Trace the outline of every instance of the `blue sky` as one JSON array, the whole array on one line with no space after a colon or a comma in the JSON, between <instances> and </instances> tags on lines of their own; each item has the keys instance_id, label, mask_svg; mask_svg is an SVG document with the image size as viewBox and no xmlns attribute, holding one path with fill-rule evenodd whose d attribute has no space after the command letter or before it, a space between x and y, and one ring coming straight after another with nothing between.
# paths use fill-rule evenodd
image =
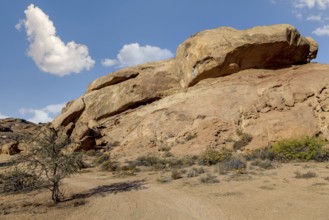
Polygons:
<instances>
[{"instance_id":1,"label":"blue sky","mask_svg":"<svg viewBox=\"0 0 329 220\"><path fill-rule=\"evenodd\" d=\"M124 0L120 1L102 0L93 1L69 0L44 1L38 0L33 1L21 0L1 0L0 5L1 10L0 19L1 34L0 47L0 118L9 117L25 118L34 122L44 122L52 120L59 112L65 103L82 95L90 82L99 77L124 67L156 59L165 59L175 56L176 47L194 33L202 30L224 26L229 26L239 29L246 29L254 26L287 23L294 25L304 36L311 36L319 43L320 49L316 62L329 63L329 0L252 0L248 1L240 0L221 1L215 0L157 0Z\"/></svg>"}]
</instances>

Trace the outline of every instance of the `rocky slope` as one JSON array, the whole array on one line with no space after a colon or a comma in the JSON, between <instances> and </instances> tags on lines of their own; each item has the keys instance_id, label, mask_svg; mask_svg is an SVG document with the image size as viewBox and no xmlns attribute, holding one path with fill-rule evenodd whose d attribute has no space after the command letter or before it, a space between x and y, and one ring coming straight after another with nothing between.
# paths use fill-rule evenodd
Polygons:
<instances>
[{"instance_id":1,"label":"rocky slope","mask_svg":"<svg viewBox=\"0 0 329 220\"><path fill-rule=\"evenodd\" d=\"M63 111L52 123L53 127L59 129L64 127L72 139L82 143L73 150L97 148L105 148L114 154L132 157L152 152L157 152L159 148L170 148L173 154L198 154L208 147L224 147L231 148L247 133L253 140L246 146L239 147L239 150L259 148L279 139L293 137L300 135L320 135L329 139L327 128L329 117L329 65L308 62L317 56L317 44L313 39L304 37L291 25L274 25L241 31L230 28L222 28L200 32L185 41L178 47L176 58L170 60L144 64L117 71L102 77L92 82L83 96L69 103Z\"/></svg>"},{"instance_id":2,"label":"rocky slope","mask_svg":"<svg viewBox=\"0 0 329 220\"><path fill-rule=\"evenodd\" d=\"M0 153L6 154L13 155L25 150L28 146L27 143L33 136L42 126L26 121L22 119L6 118L8 119L0 119Z\"/></svg>"}]
</instances>

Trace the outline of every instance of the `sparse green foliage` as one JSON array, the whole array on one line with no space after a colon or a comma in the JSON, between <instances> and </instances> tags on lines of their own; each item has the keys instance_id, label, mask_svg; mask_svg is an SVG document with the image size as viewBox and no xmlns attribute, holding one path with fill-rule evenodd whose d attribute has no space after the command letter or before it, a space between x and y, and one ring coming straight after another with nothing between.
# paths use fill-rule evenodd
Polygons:
<instances>
[{"instance_id":1,"label":"sparse green foliage","mask_svg":"<svg viewBox=\"0 0 329 220\"><path fill-rule=\"evenodd\" d=\"M143 156L139 157L134 161L130 162L130 165L135 166L141 166L152 167L157 170L159 170L167 168L174 168L176 169L181 168L185 166L190 166L194 164L196 159L196 157L192 156L186 156L182 158L177 158L173 157L167 158L161 158L153 155L149 155L147 156Z\"/></svg>"},{"instance_id":2,"label":"sparse green foliage","mask_svg":"<svg viewBox=\"0 0 329 220\"><path fill-rule=\"evenodd\" d=\"M225 161L224 162L219 164L219 170L221 174L224 174L229 171L239 171L239 172L245 169L246 168L246 164L243 160L239 158L234 156L235 157L231 157L229 160Z\"/></svg>"},{"instance_id":3,"label":"sparse green foliage","mask_svg":"<svg viewBox=\"0 0 329 220\"><path fill-rule=\"evenodd\" d=\"M110 155L105 153L95 159L94 163L97 165L99 165L101 170L104 171L110 171L112 172L117 170L119 166L117 162L113 161L112 160L110 156Z\"/></svg>"},{"instance_id":4,"label":"sparse green foliage","mask_svg":"<svg viewBox=\"0 0 329 220\"><path fill-rule=\"evenodd\" d=\"M273 161L274 160L276 156L275 153L269 150L269 147L265 147L267 148L257 149L252 151L245 155L245 159L249 161L252 160L257 159Z\"/></svg>"},{"instance_id":5,"label":"sparse green foliage","mask_svg":"<svg viewBox=\"0 0 329 220\"><path fill-rule=\"evenodd\" d=\"M2 174L0 176L0 192L3 193L11 192L28 191L35 189L41 186L41 181L40 176L37 175L33 172L28 172L22 169L15 166L11 169L6 171Z\"/></svg>"},{"instance_id":6,"label":"sparse green foliage","mask_svg":"<svg viewBox=\"0 0 329 220\"><path fill-rule=\"evenodd\" d=\"M240 138L240 140L234 142L233 148L234 150L238 150L248 145L252 140L252 136L250 134L244 133L239 129L236 131L238 135Z\"/></svg>"},{"instance_id":7,"label":"sparse green foliage","mask_svg":"<svg viewBox=\"0 0 329 220\"><path fill-rule=\"evenodd\" d=\"M257 159L251 163L251 165L260 167L264 169L271 169L275 167L273 166L271 161L267 159L265 160Z\"/></svg>"},{"instance_id":8,"label":"sparse green foliage","mask_svg":"<svg viewBox=\"0 0 329 220\"><path fill-rule=\"evenodd\" d=\"M277 159L284 161L296 160L307 161L312 160L316 160L322 156L324 152L323 147L325 145L325 141L319 138L315 137L310 137L306 136L300 138L280 141L273 145L269 150L270 152L274 154Z\"/></svg>"},{"instance_id":9,"label":"sparse green foliage","mask_svg":"<svg viewBox=\"0 0 329 220\"><path fill-rule=\"evenodd\" d=\"M189 178L196 177L200 175L201 174L205 173L205 171L202 167L198 168L194 167L190 169L189 169L186 174L186 177Z\"/></svg>"},{"instance_id":10,"label":"sparse green foliage","mask_svg":"<svg viewBox=\"0 0 329 220\"><path fill-rule=\"evenodd\" d=\"M64 148L70 144L70 140L68 136L64 134L58 134L54 128L48 128L37 134L30 150L23 156L19 160L27 165L27 170L34 170L44 174L45 178L46 185L50 187L47 188L52 192L52 199L54 203L56 203L62 200L64 196L60 188L61 183L63 179L77 172L80 168L82 155L77 153L64 153Z\"/></svg>"},{"instance_id":11,"label":"sparse green foliage","mask_svg":"<svg viewBox=\"0 0 329 220\"><path fill-rule=\"evenodd\" d=\"M228 150L224 149L220 150L216 150L211 148L207 148L205 152L201 155L199 159L199 163L202 165L208 165L208 166L217 164L218 163L224 161L228 159L232 156L232 152Z\"/></svg>"}]
</instances>

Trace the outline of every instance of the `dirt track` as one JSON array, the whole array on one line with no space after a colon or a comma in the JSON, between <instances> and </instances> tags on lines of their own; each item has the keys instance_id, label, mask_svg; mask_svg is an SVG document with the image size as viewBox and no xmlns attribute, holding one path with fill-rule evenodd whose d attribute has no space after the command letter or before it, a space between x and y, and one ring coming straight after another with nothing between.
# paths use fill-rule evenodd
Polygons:
<instances>
[{"instance_id":1,"label":"dirt track","mask_svg":"<svg viewBox=\"0 0 329 220\"><path fill-rule=\"evenodd\" d=\"M160 173L142 172L133 177L115 178L108 172L102 172L92 171L76 175L66 180L65 185L65 194L73 196L70 200L62 203L57 207L50 206L49 195L47 191L29 193L24 195L2 196L0 202L2 210L1 219L45 219L49 220L56 219L86 219L90 220L115 219L201 219L250 219L254 220L259 219L289 219L307 220L312 219L323 220L328 219L329 183L328 179L329 173L328 164L322 163L295 163L281 165L278 169L268 170L255 170L243 175L218 175L219 183L203 184L199 182L199 177L174 180L168 183L160 183L155 180L161 175L170 176L170 173ZM307 179L295 179L295 171L304 172L311 171L316 173L318 177ZM6 215L2 214L7 205L8 209ZM214 172L210 168L208 172Z\"/></svg>"}]
</instances>

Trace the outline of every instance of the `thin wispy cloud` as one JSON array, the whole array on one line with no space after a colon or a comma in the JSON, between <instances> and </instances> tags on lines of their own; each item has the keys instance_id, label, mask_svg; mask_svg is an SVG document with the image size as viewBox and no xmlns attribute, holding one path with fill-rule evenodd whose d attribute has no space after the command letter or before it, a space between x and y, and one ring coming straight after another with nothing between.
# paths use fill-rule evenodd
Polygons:
<instances>
[{"instance_id":1,"label":"thin wispy cloud","mask_svg":"<svg viewBox=\"0 0 329 220\"><path fill-rule=\"evenodd\" d=\"M323 36L329 36L329 25L325 23L329 20L328 16L325 16L329 10L329 0L291 0L292 4L292 12L296 17L297 19L312 22L321 22L323 25L320 27L315 28L312 32L314 35L322 37Z\"/></svg>"},{"instance_id":2,"label":"thin wispy cloud","mask_svg":"<svg viewBox=\"0 0 329 220\"><path fill-rule=\"evenodd\" d=\"M294 3L295 7L298 8L307 8L311 9L316 8L322 10L324 10L328 8L329 6L329 0L296 0Z\"/></svg>"},{"instance_id":3,"label":"thin wispy cloud","mask_svg":"<svg viewBox=\"0 0 329 220\"><path fill-rule=\"evenodd\" d=\"M155 61L167 59L174 57L174 55L170 50L161 48L156 46L144 45L146 46L141 46L137 43L131 43L133 44L128 44L124 45L117 55L116 59L103 59L102 61L102 65L107 67L114 66L120 68L132 66L143 63L153 61Z\"/></svg>"},{"instance_id":4,"label":"thin wispy cloud","mask_svg":"<svg viewBox=\"0 0 329 220\"><path fill-rule=\"evenodd\" d=\"M312 33L318 36L329 36L329 25L324 25L326 26L320 27L318 28L313 31Z\"/></svg>"},{"instance_id":5,"label":"thin wispy cloud","mask_svg":"<svg viewBox=\"0 0 329 220\"><path fill-rule=\"evenodd\" d=\"M71 41L66 44L57 36L55 27L52 21L50 20L48 15L44 13L41 9L31 4L25 11L26 18L18 23L15 27L19 30L23 27L25 27L26 33L30 44L27 53L28 56L32 58L41 71L60 76L68 75L72 73L78 73L84 70L89 70L94 66L95 62L89 55L88 48L86 45L78 44L73 41Z\"/></svg>"},{"instance_id":6,"label":"thin wispy cloud","mask_svg":"<svg viewBox=\"0 0 329 220\"><path fill-rule=\"evenodd\" d=\"M317 15L311 15L306 18L307 21L322 21L323 19L321 14Z\"/></svg>"},{"instance_id":7,"label":"thin wispy cloud","mask_svg":"<svg viewBox=\"0 0 329 220\"><path fill-rule=\"evenodd\" d=\"M49 105L44 108L40 109L26 108L21 108L20 110L20 114L25 115L30 115L30 116L27 120L32 122L35 123L44 123L51 122L55 116L59 114L62 110L64 108L65 104L51 104L53 105Z\"/></svg>"}]
</instances>

